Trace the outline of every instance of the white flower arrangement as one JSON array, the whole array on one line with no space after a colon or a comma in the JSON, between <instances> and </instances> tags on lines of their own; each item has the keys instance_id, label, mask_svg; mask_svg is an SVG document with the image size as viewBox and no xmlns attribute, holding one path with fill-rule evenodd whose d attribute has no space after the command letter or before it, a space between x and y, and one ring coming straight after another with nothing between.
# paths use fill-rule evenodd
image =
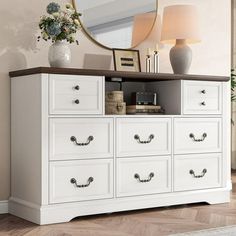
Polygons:
<instances>
[{"instance_id":1,"label":"white flower arrangement","mask_svg":"<svg viewBox=\"0 0 236 236\"><path fill-rule=\"evenodd\" d=\"M70 3L66 3L64 11L63 9L62 11L60 5L54 2L52 2L47 6L47 10L48 16L43 15L40 19L39 26L39 27L41 31L41 36L38 36L38 42L41 38L46 41L51 40L52 42L61 41L65 40L66 41L70 43L74 43L75 41L78 45L78 40L76 40L76 32L81 28L80 24L79 17L81 14L76 12L76 11Z\"/></svg>"}]
</instances>

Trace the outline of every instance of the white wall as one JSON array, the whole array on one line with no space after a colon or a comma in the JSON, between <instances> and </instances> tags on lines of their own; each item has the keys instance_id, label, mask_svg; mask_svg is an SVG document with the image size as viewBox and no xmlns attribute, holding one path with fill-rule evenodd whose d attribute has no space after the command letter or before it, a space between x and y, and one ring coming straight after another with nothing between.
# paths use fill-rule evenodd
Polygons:
<instances>
[{"instance_id":1,"label":"white wall","mask_svg":"<svg viewBox=\"0 0 236 236\"><path fill-rule=\"evenodd\" d=\"M10 193L10 80L8 76L9 71L39 66L48 66L47 55L49 43L43 42L37 43L36 39L38 32L37 25L40 15L44 13L46 6L51 0L9 0L7 1L1 1L0 16L0 27L1 31L0 42L0 201L8 198ZM201 14L201 27L203 32L202 43L197 45L192 46L194 53L193 64L191 69L191 73L202 74L228 75L230 68L230 0L159 0L160 10L166 5L185 3L192 3L198 6ZM111 55L111 52L98 47L92 43L84 36L81 33L79 37L80 46L72 45L73 58L72 67L81 68L83 64L84 53L107 54ZM161 52L161 72L171 72L168 56L169 48L166 46ZM68 2L65 0L57 0L58 4ZM144 59L142 56L142 63L144 66ZM146 49L144 44L141 48Z\"/></svg>"}]
</instances>

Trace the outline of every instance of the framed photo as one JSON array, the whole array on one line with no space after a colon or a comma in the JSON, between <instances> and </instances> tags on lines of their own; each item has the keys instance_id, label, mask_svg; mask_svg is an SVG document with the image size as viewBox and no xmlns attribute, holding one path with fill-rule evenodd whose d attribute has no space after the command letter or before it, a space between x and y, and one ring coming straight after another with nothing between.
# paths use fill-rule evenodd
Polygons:
<instances>
[{"instance_id":1,"label":"framed photo","mask_svg":"<svg viewBox=\"0 0 236 236\"><path fill-rule=\"evenodd\" d=\"M120 49L113 49L114 67L116 71L136 72L141 72L140 57L139 50Z\"/></svg>"}]
</instances>

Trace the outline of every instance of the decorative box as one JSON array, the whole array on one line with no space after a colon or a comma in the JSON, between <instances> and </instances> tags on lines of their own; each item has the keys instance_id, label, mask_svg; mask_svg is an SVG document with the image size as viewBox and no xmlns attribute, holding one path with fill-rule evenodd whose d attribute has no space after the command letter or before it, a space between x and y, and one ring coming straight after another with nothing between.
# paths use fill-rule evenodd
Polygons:
<instances>
[{"instance_id":1,"label":"decorative box","mask_svg":"<svg viewBox=\"0 0 236 236\"><path fill-rule=\"evenodd\" d=\"M106 94L105 101L108 102L121 102L121 104L124 100L123 99L124 95L123 97L123 91L113 91L109 92L106 92Z\"/></svg>"},{"instance_id":2,"label":"decorative box","mask_svg":"<svg viewBox=\"0 0 236 236\"><path fill-rule=\"evenodd\" d=\"M123 96L123 91L112 91L110 92L106 92L105 101L105 113L109 115L125 115L126 113L126 103L122 102L124 101Z\"/></svg>"},{"instance_id":3,"label":"decorative box","mask_svg":"<svg viewBox=\"0 0 236 236\"><path fill-rule=\"evenodd\" d=\"M126 103L122 102L106 102L105 105L105 113L108 115L125 115L126 113Z\"/></svg>"}]
</instances>

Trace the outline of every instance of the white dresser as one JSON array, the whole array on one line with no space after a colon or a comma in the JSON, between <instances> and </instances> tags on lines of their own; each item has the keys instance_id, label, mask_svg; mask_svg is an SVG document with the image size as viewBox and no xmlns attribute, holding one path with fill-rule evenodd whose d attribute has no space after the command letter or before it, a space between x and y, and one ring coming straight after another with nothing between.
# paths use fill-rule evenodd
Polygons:
<instances>
[{"instance_id":1,"label":"white dresser","mask_svg":"<svg viewBox=\"0 0 236 236\"><path fill-rule=\"evenodd\" d=\"M231 181L230 170L230 85L228 77L203 76L133 73L68 69L35 68L22 71L11 72L11 103L12 108L11 129L11 184L10 213L38 224L46 224L67 222L76 217L87 215L199 202L206 202L212 204L224 203L230 200ZM145 91L157 91L160 105L166 109L166 115L152 116L105 116L105 91L116 87L115 83L109 82L113 76L123 78L125 94L141 88Z\"/></svg>"}]
</instances>

